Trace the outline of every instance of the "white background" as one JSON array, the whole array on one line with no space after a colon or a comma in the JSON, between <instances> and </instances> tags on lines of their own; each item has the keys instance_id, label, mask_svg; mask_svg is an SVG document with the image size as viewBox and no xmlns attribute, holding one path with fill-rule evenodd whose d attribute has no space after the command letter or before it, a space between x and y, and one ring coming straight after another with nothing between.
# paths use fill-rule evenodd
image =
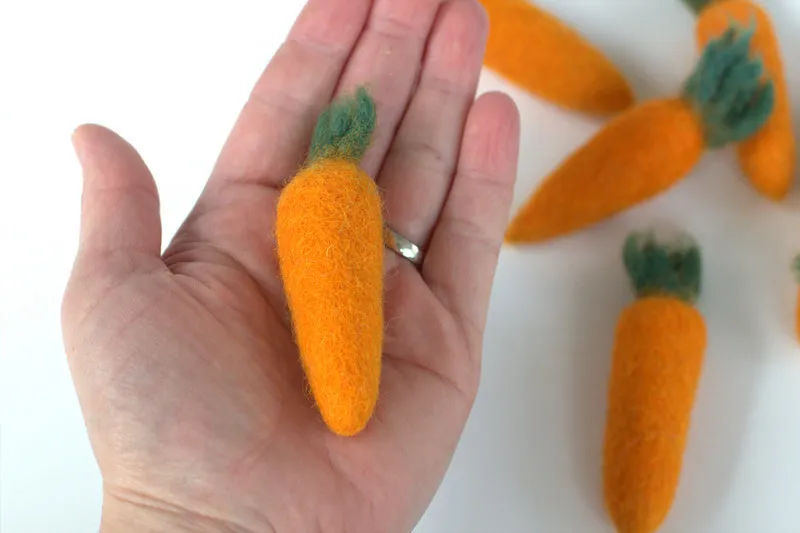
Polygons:
<instances>
[{"instance_id":1,"label":"white background","mask_svg":"<svg viewBox=\"0 0 800 533\"><path fill-rule=\"evenodd\" d=\"M601 450L609 358L616 315L632 298L619 258L619 247L627 232L658 218L678 222L697 236L705 250L706 278L701 304L710 330L710 342L679 493L664 533L779 533L800 531L800 355L793 331L796 288L788 267L800 244L800 201L794 196L784 207L766 203L745 184L729 149L708 155L685 182L664 196L587 232L536 249L503 251L487 333L482 389L457 455L439 493L417 530L421 533L521 532L574 533L610 531L600 501ZM136 2L0 0L0 509L0 530L4 533L69 533L95 530L99 519L100 483L67 369L60 338L59 304L77 241L80 173L68 139L73 128L81 122L99 122L117 130L138 147L157 178L162 198L165 235L171 235L190 208L251 85L280 43L301 6L301 0L232 0L212 2L141 0ZM603 48L627 73L640 99L676 94L695 60L692 16L675 0L539 0ZM546 172L598 128L599 122L558 111L485 73L480 90L504 88L517 100L522 114L523 140L517 206ZM764 0L777 22L796 104L800 104L800 60L790 52L800 47L800 1Z\"/></svg>"}]
</instances>

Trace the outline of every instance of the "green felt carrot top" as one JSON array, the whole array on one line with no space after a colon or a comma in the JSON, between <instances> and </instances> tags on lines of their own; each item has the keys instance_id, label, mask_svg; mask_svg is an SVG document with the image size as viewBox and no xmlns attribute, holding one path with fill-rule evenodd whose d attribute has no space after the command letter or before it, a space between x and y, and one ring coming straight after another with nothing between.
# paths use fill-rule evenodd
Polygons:
<instances>
[{"instance_id":1,"label":"green felt carrot top","mask_svg":"<svg viewBox=\"0 0 800 533\"><path fill-rule=\"evenodd\" d=\"M715 0L682 0L694 13L698 14Z\"/></svg>"},{"instance_id":2,"label":"green felt carrot top","mask_svg":"<svg viewBox=\"0 0 800 533\"><path fill-rule=\"evenodd\" d=\"M691 304L698 299L701 289L701 253L696 241L686 233L673 231L668 234L651 231L635 232L628 237L623 248L623 260L636 293L639 298L657 295L666 295L673 296Z\"/></svg>"},{"instance_id":3,"label":"green felt carrot top","mask_svg":"<svg viewBox=\"0 0 800 533\"><path fill-rule=\"evenodd\" d=\"M376 107L374 101L365 88L360 87L353 96L343 97L335 101L323 111L318 120L313 136L308 161L308 165L321 159L344 159L357 161L361 159L369 146L376 124Z\"/></svg>"},{"instance_id":4,"label":"green felt carrot top","mask_svg":"<svg viewBox=\"0 0 800 533\"><path fill-rule=\"evenodd\" d=\"M707 147L716 148L729 143L745 140L761 128L771 115L775 101L775 90L772 80L764 81L764 65L759 57L751 57L750 47L754 32L752 28L744 30L733 24L726 32L706 46L695 70L685 83L684 96L691 104L702 121Z\"/></svg>"}]
</instances>

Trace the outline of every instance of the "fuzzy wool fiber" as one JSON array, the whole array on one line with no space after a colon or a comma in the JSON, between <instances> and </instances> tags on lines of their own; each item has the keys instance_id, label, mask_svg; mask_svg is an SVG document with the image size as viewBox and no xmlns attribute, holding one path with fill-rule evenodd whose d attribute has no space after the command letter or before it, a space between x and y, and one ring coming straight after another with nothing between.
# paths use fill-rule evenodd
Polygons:
<instances>
[{"instance_id":1,"label":"fuzzy wool fiber","mask_svg":"<svg viewBox=\"0 0 800 533\"><path fill-rule=\"evenodd\" d=\"M484 63L490 69L533 94L567 109L597 115L609 115L623 110L633 105L634 99L630 86L618 68L598 49L559 19L525 0L479 0L489 15L490 27Z\"/></svg>"},{"instance_id":2,"label":"fuzzy wool fiber","mask_svg":"<svg viewBox=\"0 0 800 533\"><path fill-rule=\"evenodd\" d=\"M693 239L682 232L665 236L652 231L631 234L623 248L623 259L638 299L621 313L617 326L609 388L603 462L604 492L607 509L619 533L654 533L668 514L676 496L695 398L701 375L707 340L706 326L702 315L693 305L700 293L702 273L700 251Z\"/></svg>"},{"instance_id":3,"label":"fuzzy wool fiber","mask_svg":"<svg viewBox=\"0 0 800 533\"><path fill-rule=\"evenodd\" d=\"M703 46L725 32L732 19L744 27L753 26L754 33L751 45L751 52L762 59L767 77L774 83L775 97L774 110L762 128L737 146L737 153L741 168L753 187L766 198L776 201L785 199L794 183L796 167L796 145L791 106L791 98L787 84L778 38L770 16L764 8L749 0L721 0L704 7L700 12L697 25L697 40L699 46Z\"/></svg>"},{"instance_id":4,"label":"fuzzy wool fiber","mask_svg":"<svg viewBox=\"0 0 800 533\"><path fill-rule=\"evenodd\" d=\"M706 150L746 139L757 131L769 117L774 103L774 88L772 82L763 80L763 65L759 59L750 57L749 48L753 33L732 27L722 36L708 44L693 73L687 80L682 97L652 101L638 105L618 115L547 177L514 217L506 232L506 243L536 243L568 234L606 219L664 192L689 174Z\"/></svg>"},{"instance_id":5,"label":"fuzzy wool fiber","mask_svg":"<svg viewBox=\"0 0 800 533\"><path fill-rule=\"evenodd\" d=\"M276 233L279 263L301 361L315 402L327 426L339 436L353 436L365 429L375 409L379 392L384 325L383 306L383 283L384 231L381 199L375 181L358 167L358 160L366 149L375 123L374 104L365 92L359 92L355 98L337 102L321 115L310 152L309 163L282 191L277 208Z\"/></svg>"}]
</instances>

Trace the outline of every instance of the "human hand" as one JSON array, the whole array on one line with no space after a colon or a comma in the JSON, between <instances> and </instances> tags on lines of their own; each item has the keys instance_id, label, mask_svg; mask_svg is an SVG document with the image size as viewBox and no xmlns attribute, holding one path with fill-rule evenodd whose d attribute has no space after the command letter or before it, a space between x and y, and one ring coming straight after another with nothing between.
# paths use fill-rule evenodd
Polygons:
<instances>
[{"instance_id":1,"label":"human hand","mask_svg":"<svg viewBox=\"0 0 800 533\"><path fill-rule=\"evenodd\" d=\"M63 331L71 370L104 484L102 531L395 532L411 530L433 497L457 444L477 391L484 326L492 280L512 197L518 148L519 120L513 103L501 94L487 94L474 101L486 33L486 19L475 0L310 0L287 40L255 86L193 211L162 255L158 192L152 177L135 150L110 131L97 126L81 126L72 137L85 173L80 246L63 304ZM384 360L378 409L365 431L353 438L336 437L324 425L306 393L288 318L274 251L274 218L280 187L302 163L318 113L337 95L367 83L378 105L379 128L361 167L376 178L384 194L387 224L427 250L421 269L387 250Z\"/></svg>"}]
</instances>

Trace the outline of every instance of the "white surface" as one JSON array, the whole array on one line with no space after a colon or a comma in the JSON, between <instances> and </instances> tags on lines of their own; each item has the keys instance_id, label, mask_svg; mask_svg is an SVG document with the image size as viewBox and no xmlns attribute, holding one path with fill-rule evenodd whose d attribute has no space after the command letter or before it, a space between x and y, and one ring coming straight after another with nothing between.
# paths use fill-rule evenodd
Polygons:
<instances>
[{"instance_id":1,"label":"white surface","mask_svg":"<svg viewBox=\"0 0 800 533\"><path fill-rule=\"evenodd\" d=\"M795 286L787 267L800 245L800 201L778 208L758 198L742 180L729 150L709 155L689 178L669 194L595 229L536 250L503 252L487 335L482 387L471 419L444 485L418 528L418 533L574 533L610 531L601 506L600 463L609 355L616 315L631 298L617 248L628 231L657 218L677 221L697 236L705 250L707 276L702 303L710 331L710 344L678 497L663 533L786 533L800 530L800 352L793 336ZM95 530L99 518L100 485L63 355L59 323L60 296L72 261L78 225L80 177L68 139L78 123L92 120L113 127L137 146L156 175L162 198L165 236L172 234L194 201L243 100L301 7L300 0L262 0L214 2L143 0L132 3L82 0L60 1L0 1L0 420L0 530L4 533L69 533ZM579 28L622 66L641 98L674 94L694 62L692 19L677 0L539 0ZM481 89L507 88L520 105L524 131L517 206L549 169L597 128L598 123L557 111L486 74ZM797 105L800 101L800 62L788 53L800 46L800 1L765 0L777 21Z\"/></svg>"}]
</instances>

